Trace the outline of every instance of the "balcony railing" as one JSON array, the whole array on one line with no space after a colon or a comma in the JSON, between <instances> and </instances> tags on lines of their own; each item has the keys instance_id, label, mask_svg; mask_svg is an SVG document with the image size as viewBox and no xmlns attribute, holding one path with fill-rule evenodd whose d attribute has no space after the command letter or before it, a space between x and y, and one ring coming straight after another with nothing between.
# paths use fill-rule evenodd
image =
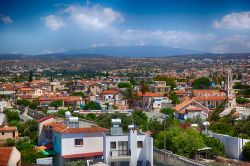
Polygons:
<instances>
[{"instance_id":1,"label":"balcony railing","mask_svg":"<svg viewBox=\"0 0 250 166\"><path fill-rule=\"evenodd\" d=\"M131 151L129 150L111 150L110 153L110 157L120 157L125 156L123 157L130 156L131 156Z\"/></svg>"}]
</instances>

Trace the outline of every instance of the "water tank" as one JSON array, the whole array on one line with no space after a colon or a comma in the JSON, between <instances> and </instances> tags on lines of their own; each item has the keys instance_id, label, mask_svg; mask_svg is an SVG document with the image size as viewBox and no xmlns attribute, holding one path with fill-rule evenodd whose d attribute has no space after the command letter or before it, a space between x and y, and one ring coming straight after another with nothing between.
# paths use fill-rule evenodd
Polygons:
<instances>
[{"instance_id":1,"label":"water tank","mask_svg":"<svg viewBox=\"0 0 250 166\"><path fill-rule=\"evenodd\" d=\"M129 130L134 129L135 129L135 125L128 125L128 129L131 129Z\"/></svg>"},{"instance_id":2,"label":"water tank","mask_svg":"<svg viewBox=\"0 0 250 166\"><path fill-rule=\"evenodd\" d=\"M206 127L210 125L211 124L207 121L206 121L202 123L204 124L203 125Z\"/></svg>"},{"instance_id":3,"label":"water tank","mask_svg":"<svg viewBox=\"0 0 250 166\"><path fill-rule=\"evenodd\" d=\"M120 125L121 123L121 119L117 119L119 118L115 119L112 119L111 122L113 125Z\"/></svg>"},{"instance_id":4,"label":"water tank","mask_svg":"<svg viewBox=\"0 0 250 166\"><path fill-rule=\"evenodd\" d=\"M71 116L71 113L68 111L65 112L65 117L68 118Z\"/></svg>"},{"instance_id":5,"label":"water tank","mask_svg":"<svg viewBox=\"0 0 250 166\"><path fill-rule=\"evenodd\" d=\"M69 117L69 122L72 123L78 123L78 117Z\"/></svg>"}]
</instances>

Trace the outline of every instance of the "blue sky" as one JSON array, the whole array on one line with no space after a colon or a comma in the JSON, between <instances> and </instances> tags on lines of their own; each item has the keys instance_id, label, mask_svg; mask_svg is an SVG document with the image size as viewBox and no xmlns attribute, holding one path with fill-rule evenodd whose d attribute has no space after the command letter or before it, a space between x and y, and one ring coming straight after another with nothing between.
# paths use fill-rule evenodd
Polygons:
<instances>
[{"instance_id":1,"label":"blue sky","mask_svg":"<svg viewBox=\"0 0 250 166\"><path fill-rule=\"evenodd\" d=\"M250 0L146 0L80 0L73 1L67 0L0 0L0 53L15 52L34 54L62 52L67 50L103 46L145 45L169 46L209 52L223 53L232 52L250 52Z\"/></svg>"}]
</instances>

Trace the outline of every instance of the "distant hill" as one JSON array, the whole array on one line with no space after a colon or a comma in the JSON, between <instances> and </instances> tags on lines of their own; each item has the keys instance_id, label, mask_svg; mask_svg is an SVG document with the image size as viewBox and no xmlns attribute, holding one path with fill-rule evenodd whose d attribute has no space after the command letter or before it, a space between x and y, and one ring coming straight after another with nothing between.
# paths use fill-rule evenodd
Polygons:
<instances>
[{"instance_id":1,"label":"distant hill","mask_svg":"<svg viewBox=\"0 0 250 166\"><path fill-rule=\"evenodd\" d=\"M72 50L66 52L63 54L91 54L106 55L120 57L160 57L178 55L186 55L197 54L201 54L204 52L195 51L186 49L169 47L159 46L105 46L101 47L96 47L84 49L80 49Z\"/></svg>"}]
</instances>

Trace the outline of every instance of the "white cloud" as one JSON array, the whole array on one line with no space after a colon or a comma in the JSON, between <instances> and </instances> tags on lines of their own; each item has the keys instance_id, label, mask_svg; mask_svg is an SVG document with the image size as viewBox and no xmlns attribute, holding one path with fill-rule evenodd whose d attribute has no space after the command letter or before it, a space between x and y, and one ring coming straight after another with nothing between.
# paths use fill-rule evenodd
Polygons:
<instances>
[{"instance_id":1,"label":"white cloud","mask_svg":"<svg viewBox=\"0 0 250 166\"><path fill-rule=\"evenodd\" d=\"M10 16L7 16L3 14L0 14L0 19L3 23L8 24L12 23L13 21Z\"/></svg>"},{"instance_id":2,"label":"white cloud","mask_svg":"<svg viewBox=\"0 0 250 166\"><path fill-rule=\"evenodd\" d=\"M176 47L182 47L180 46L186 47L202 40L206 42L206 41L210 41L215 39L215 36L212 34L205 34L193 33L185 31L165 31L159 30L151 31L143 30L129 29L125 31L122 31L118 34L113 35L115 43L119 45L162 45Z\"/></svg>"},{"instance_id":3,"label":"white cloud","mask_svg":"<svg viewBox=\"0 0 250 166\"><path fill-rule=\"evenodd\" d=\"M54 31L56 31L63 27L65 25L63 20L59 17L54 15L49 15L44 18L45 24L47 27Z\"/></svg>"},{"instance_id":4,"label":"white cloud","mask_svg":"<svg viewBox=\"0 0 250 166\"><path fill-rule=\"evenodd\" d=\"M79 5L71 5L64 10L64 11L69 14L69 19L82 28L82 29L87 30L93 30L107 28L111 27L112 25L116 23L120 23L124 21L124 19L122 15L119 12L115 11L111 8L106 8L99 5L96 5L91 7L87 7Z\"/></svg>"},{"instance_id":5,"label":"white cloud","mask_svg":"<svg viewBox=\"0 0 250 166\"><path fill-rule=\"evenodd\" d=\"M211 50L212 52L217 53L227 53L232 52L230 53L237 52L242 53L246 52L250 52L250 39L244 35L232 35L230 36L226 36L218 38L215 43L216 44Z\"/></svg>"},{"instance_id":6,"label":"white cloud","mask_svg":"<svg viewBox=\"0 0 250 166\"><path fill-rule=\"evenodd\" d=\"M215 20L213 23L213 27L219 29L221 29L244 30L250 29L250 12L241 12L237 13L233 13L226 15L220 20Z\"/></svg>"}]
</instances>

